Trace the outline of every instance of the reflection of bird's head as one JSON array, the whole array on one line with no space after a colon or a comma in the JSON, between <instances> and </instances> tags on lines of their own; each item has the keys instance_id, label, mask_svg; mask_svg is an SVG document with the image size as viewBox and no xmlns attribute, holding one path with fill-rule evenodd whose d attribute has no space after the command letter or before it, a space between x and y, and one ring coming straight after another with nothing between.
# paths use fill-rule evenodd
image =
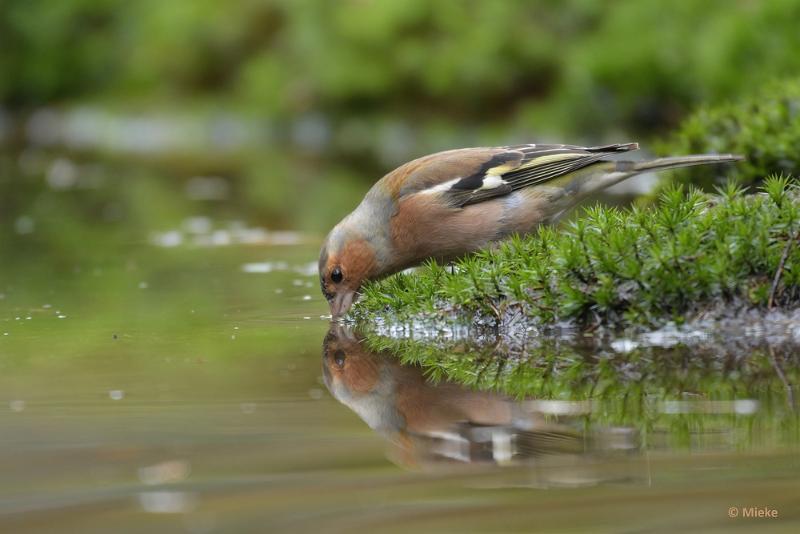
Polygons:
<instances>
[{"instance_id":1,"label":"reflection of bird's head","mask_svg":"<svg viewBox=\"0 0 800 534\"><path fill-rule=\"evenodd\" d=\"M354 411L373 429L385 432L400 430L406 424L396 408L396 388L391 366L386 357L369 351L358 341L350 330L340 325L334 325L326 336L323 345L323 377L326 386L334 397Z\"/></svg>"}]
</instances>

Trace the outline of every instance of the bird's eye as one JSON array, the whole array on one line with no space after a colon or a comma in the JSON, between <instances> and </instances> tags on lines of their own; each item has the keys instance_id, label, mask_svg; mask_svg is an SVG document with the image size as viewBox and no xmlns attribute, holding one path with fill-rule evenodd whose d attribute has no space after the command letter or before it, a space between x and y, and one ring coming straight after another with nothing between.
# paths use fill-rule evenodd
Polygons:
<instances>
[{"instance_id":1,"label":"bird's eye","mask_svg":"<svg viewBox=\"0 0 800 534\"><path fill-rule=\"evenodd\" d=\"M334 361L336 365L340 368L344 367L346 356L343 350L338 350L334 352Z\"/></svg>"},{"instance_id":2,"label":"bird's eye","mask_svg":"<svg viewBox=\"0 0 800 534\"><path fill-rule=\"evenodd\" d=\"M343 275L340 268L339 267L335 267L332 271L330 276L333 283L340 283L343 279Z\"/></svg>"}]
</instances>

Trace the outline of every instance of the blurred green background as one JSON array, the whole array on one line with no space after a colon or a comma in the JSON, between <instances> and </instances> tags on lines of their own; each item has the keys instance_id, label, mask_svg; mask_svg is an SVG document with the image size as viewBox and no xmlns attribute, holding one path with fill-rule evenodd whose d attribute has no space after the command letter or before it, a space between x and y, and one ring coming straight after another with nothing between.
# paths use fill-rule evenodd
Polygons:
<instances>
[{"instance_id":1,"label":"blurred green background","mask_svg":"<svg viewBox=\"0 0 800 534\"><path fill-rule=\"evenodd\" d=\"M185 486L223 517L260 517L296 498L280 520L320 507L309 518L325 522L334 508L348 521L359 519L357 505L376 502L394 518L430 512L427 495L445 511L474 523L476 516L452 507L455 482L406 487L412 496L404 500L375 488L374 474L386 471L381 442L357 416L324 395L319 354L328 325L328 307L317 288L316 257L323 234L358 202L371 184L392 168L414 157L449 148L529 142L600 143L638 141L653 152L744 152L748 163L720 171L758 180L766 173L798 171L800 138L800 4L797 0L437 1L186 0L3 0L0 4L0 429L0 459L2 512L53 509L72 517L48 516L56 524L111 530L97 517L116 519L109 511L140 513L132 496L144 487L136 468L178 459L194 473ZM753 444L797 443L797 415L786 424L779 381L748 382L755 373L726 374L735 398L752 394L763 401L761 411L730 428L752 425ZM270 479L232 507L225 499L259 474L311 470L286 497L261 492ZM677 507L668 495L646 520L696 508L698 468L676 477L666 468L662 479L678 480L672 495L691 496L692 503ZM732 474L702 466L727 491L758 493L747 502L778 505L785 485L731 484ZM530 494L515 491L513 500L488 494L505 526L515 498L538 522L552 514L552 494L541 494L541 508L531 508ZM641 488L631 487L632 500L591 493L571 494L577 504L591 494L614 519L629 516ZM737 458L732 463L763 479L796 476L771 456L769 468ZM664 398L684 399L681 379L666 383ZM570 503L564 515L598 526L598 513L578 514ZM476 484L466 484L464 511L476 510ZM718 382L702 383L693 394L715 394ZM719 175L684 175L680 178L718 183ZM744 362L758 370L771 363L758 355ZM724 510L736 501L723 501L715 520L727 521ZM636 393L622 380L612 394ZM621 408L611 412L620 425L629 421ZM730 439L730 450L744 450L743 440Z\"/></svg>"},{"instance_id":2,"label":"blurred green background","mask_svg":"<svg viewBox=\"0 0 800 534\"><path fill-rule=\"evenodd\" d=\"M368 1L248 0L237 1L5 0L0 11L1 246L22 245L14 238L45 214L62 221L51 228L41 224L35 231L49 246L64 240L68 232L91 233L96 220L130 238L173 227L191 215L243 220L249 225L323 232L355 204L369 185L399 163L428 152L462 146L540 141L591 143L637 140L646 143L667 134L694 110L751 95L767 82L800 73L800 3L793 0L735 1L590 0L477 2L441 0Z\"/></svg>"}]
</instances>

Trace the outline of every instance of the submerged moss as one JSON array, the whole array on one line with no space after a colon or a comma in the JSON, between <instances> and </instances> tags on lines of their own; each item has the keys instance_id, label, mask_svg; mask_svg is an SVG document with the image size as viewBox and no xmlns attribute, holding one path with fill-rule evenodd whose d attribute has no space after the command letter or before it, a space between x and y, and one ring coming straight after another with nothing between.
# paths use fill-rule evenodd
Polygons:
<instances>
[{"instance_id":1,"label":"submerged moss","mask_svg":"<svg viewBox=\"0 0 800 534\"><path fill-rule=\"evenodd\" d=\"M382 317L400 321L419 318L462 322L477 316L501 321L511 310L530 324L551 324L567 322L584 327L656 326L671 321L679 324L711 307L727 306L767 308L793 307L800 303L800 246L796 245L800 223L800 192L797 185L782 177L767 179L760 194L748 195L732 184L712 195L678 185L666 189L655 207L622 209L594 206L562 228L543 227L526 238L514 237L493 248L467 257L448 267L431 262L414 273L402 273L367 285L349 317L356 323L368 323Z\"/></svg>"}]
</instances>

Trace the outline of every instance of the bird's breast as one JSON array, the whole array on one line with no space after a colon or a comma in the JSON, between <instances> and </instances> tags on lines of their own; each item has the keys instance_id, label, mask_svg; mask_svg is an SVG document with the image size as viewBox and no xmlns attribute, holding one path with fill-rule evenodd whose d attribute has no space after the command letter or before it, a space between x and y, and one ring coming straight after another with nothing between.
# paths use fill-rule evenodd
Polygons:
<instances>
[{"instance_id":1,"label":"bird's breast","mask_svg":"<svg viewBox=\"0 0 800 534\"><path fill-rule=\"evenodd\" d=\"M397 211L390 221L390 235L397 256L406 266L431 258L444 259L457 257L482 248L498 237L502 224L505 209L502 201L498 200L484 202L462 208L455 208L448 205L437 195L415 194L403 199L399 202Z\"/></svg>"}]
</instances>

